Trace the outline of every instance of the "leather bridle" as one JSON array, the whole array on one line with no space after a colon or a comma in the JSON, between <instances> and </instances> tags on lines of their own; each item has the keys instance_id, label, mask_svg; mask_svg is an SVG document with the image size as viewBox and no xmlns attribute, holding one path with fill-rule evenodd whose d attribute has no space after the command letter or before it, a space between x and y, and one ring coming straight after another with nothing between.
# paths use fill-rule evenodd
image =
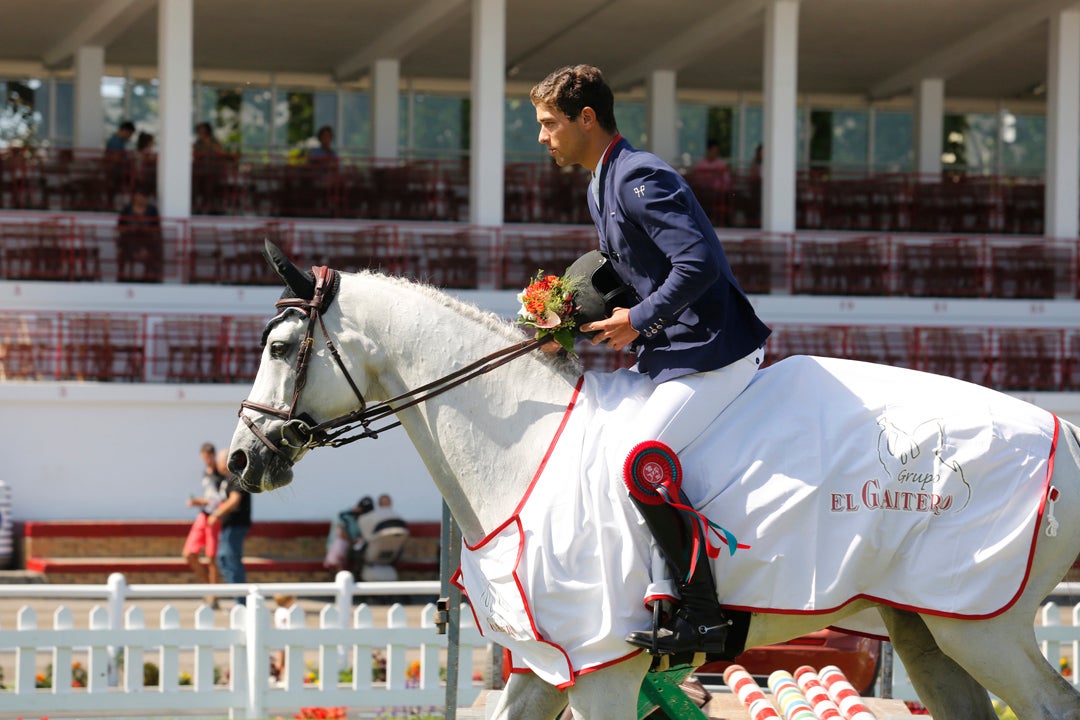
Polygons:
<instances>
[{"instance_id":1,"label":"leather bridle","mask_svg":"<svg viewBox=\"0 0 1080 720\"><path fill-rule=\"evenodd\" d=\"M501 349L434 381L385 401L369 405L345 365L324 324L323 314L330 303L337 272L330 268L322 266L312 268L316 285L311 299L292 297L278 300L274 307L283 312L294 307L307 315L307 328L297 354L295 383L290 406L283 409L245 399L241 404L238 415L255 436L290 467L301 452L317 447L338 447L363 438L377 438L381 432L401 425L399 420L373 429L372 424L443 393L469 380L492 370L537 348L544 340L535 337ZM348 413L323 422L316 422L305 414L297 415L296 411L300 396L306 382L316 323L321 329L325 344L358 401L358 407ZM278 444L266 435L243 410L252 410L284 420ZM295 451L291 455L286 449Z\"/></svg>"}]
</instances>

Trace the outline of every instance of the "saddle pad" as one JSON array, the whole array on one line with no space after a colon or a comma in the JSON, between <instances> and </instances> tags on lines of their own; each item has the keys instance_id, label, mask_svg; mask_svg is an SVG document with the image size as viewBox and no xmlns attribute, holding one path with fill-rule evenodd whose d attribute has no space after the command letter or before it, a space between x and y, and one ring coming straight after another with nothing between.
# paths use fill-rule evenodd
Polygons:
<instances>
[{"instance_id":1,"label":"saddle pad","mask_svg":"<svg viewBox=\"0 0 1080 720\"><path fill-rule=\"evenodd\" d=\"M1047 490L1057 423L1052 414L1000 393L952 379L902 369L851 361L797 356L760 371L750 385L682 455L684 490L696 507L750 547L712 561L722 604L759 612L827 613L861 597L923 612L959 617L988 617L1007 609L1023 589ZM513 651L514 659L556 685L572 684L575 674L626 658L633 648L620 640L627 632L648 627L652 619L641 600L660 591L652 583L666 580L641 518L626 495L621 478L622 457L612 457L604 435L609 418L639 409L653 383L634 372L589 373L544 466L515 517L474 547L463 549L460 577L484 631ZM834 626L867 634L888 636L875 612L861 612Z\"/></svg>"}]
</instances>

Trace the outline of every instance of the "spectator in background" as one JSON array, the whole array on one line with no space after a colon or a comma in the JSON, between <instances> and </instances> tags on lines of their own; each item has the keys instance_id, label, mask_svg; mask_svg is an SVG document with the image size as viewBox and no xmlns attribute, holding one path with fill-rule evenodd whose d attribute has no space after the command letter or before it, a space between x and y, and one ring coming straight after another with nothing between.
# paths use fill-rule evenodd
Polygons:
<instances>
[{"instance_id":1,"label":"spectator in background","mask_svg":"<svg viewBox=\"0 0 1080 720\"><path fill-rule=\"evenodd\" d=\"M217 470L216 451L214 445L208 442L201 445L200 454L204 463L204 470L202 478L202 494L198 496L192 495L187 502L187 507L197 507L200 511L190 529L182 551L182 556L194 573L197 583L208 583L215 584L221 581L216 559L219 537L219 525L208 522L209 515L215 511L224 499L228 480ZM209 595L206 599L207 604L216 609L218 599ZM200 554L205 551L207 566L202 565Z\"/></svg>"},{"instance_id":2,"label":"spectator in background","mask_svg":"<svg viewBox=\"0 0 1080 720\"><path fill-rule=\"evenodd\" d=\"M135 133L135 125L130 121L125 120L121 123L115 133L107 140L105 148L107 154L125 154L130 140Z\"/></svg>"},{"instance_id":3,"label":"spectator in background","mask_svg":"<svg viewBox=\"0 0 1080 720\"><path fill-rule=\"evenodd\" d=\"M155 147L155 138L153 134L146 132L139 132L136 143L136 152L134 158L134 181L136 186L142 186L151 195L156 195L157 179L157 157Z\"/></svg>"},{"instance_id":4,"label":"spectator in background","mask_svg":"<svg viewBox=\"0 0 1080 720\"><path fill-rule=\"evenodd\" d=\"M715 225L727 225L727 200L733 184L730 170L728 164L720 155L720 146L718 141L709 139L704 156L696 162L691 170L689 181L699 200Z\"/></svg>"},{"instance_id":5,"label":"spectator in background","mask_svg":"<svg viewBox=\"0 0 1080 720\"><path fill-rule=\"evenodd\" d=\"M242 488L237 477L230 474L227 468L227 449L218 454L217 461L218 471L228 478L228 490L226 498L208 520L211 524L220 522L220 533L217 560L223 582L231 584L246 582L246 573L243 563L243 546L252 523L252 512L251 495ZM237 604L246 605L246 597L242 595L236 598Z\"/></svg>"},{"instance_id":6,"label":"spectator in background","mask_svg":"<svg viewBox=\"0 0 1080 720\"><path fill-rule=\"evenodd\" d=\"M370 496L365 496L354 506L341 511L331 523L327 543L327 551L323 565L334 574L346 569L357 574L359 568L354 547L361 541L358 518L374 510L374 504Z\"/></svg>"},{"instance_id":7,"label":"spectator in background","mask_svg":"<svg viewBox=\"0 0 1080 720\"><path fill-rule=\"evenodd\" d=\"M320 217L333 215L337 204L337 155L331 146L334 138L333 128L325 124L317 132L318 145L307 152L307 165L309 170L302 173L303 181L292 193L291 199L294 204L291 211L301 215Z\"/></svg>"},{"instance_id":8,"label":"spectator in background","mask_svg":"<svg viewBox=\"0 0 1080 720\"><path fill-rule=\"evenodd\" d=\"M111 203L115 203L118 196L125 194L132 181L132 160L128 152L128 144L135 132L135 126L130 120L122 122L115 133L107 139L105 150L106 183ZM116 204L110 206L115 208Z\"/></svg>"},{"instance_id":9,"label":"spectator in background","mask_svg":"<svg viewBox=\"0 0 1080 720\"><path fill-rule=\"evenodd\" d=\"M192 185L193 195L193 211L197 213L219 213L225 210L226 182L226 175L233 159L225 154L223 146L214 136L212 127L209 122L199 122L195 127L196 138L193 144Z\"/></svg>"},{"instance_id":10,"label":"spectator in background","mask_svg":"<svg viewBox=\"0 0 1080 720\"><path fill-rule=\"evenodd\" d=\"M752 179L760 180L762 170L763 158L763 144L759 143L755 148L752 158L750 171Z\"/></svg>"},{"instance_id":11,"label":"spectator in background","mask_svg":"<svg viewBox=\"0 0 1080 720\"><path fill-rule=\"evenodd\" d=\"M195 127L196 138L193 144L193 151L196 155L201 154L219 154L224 152L223 145L214 137L212 127L209 122L199 122Z\"/></svg>"},{"instance_id":12,"label":"spectator in background","mask_svg":"<svg viewBox=\"0 0 1080 720\"><path fill-rule=\"evenodd\" d=\"M117 277L119 281L140 282L161 282L163 273L163 242L158 210L150 200L149 190L141 186L134 188L131 202L122 209L118 221L117 246ZM134 271L135 264L139 264L143 267L139 274Z\"/></svg>"},{"instance_id":13,"label":"spectator in background","mask_svg":"<svg viewBox=\"0 0 1080 720\"><path fill-rule=\"evenodd\" d=\"M136 143L136 148L137 152L145 154L154 152L154 147L155 139L153 134L141 130L138 135Z\"/></svg>"},{"instance_id":14,"label":"spectator in background","mask_svg":"<svg viewBox=\"0 0 1080 720\"><path fill-rule=\"evenodd\" d=\"M331 126L325 125L320 127L317 133L318 146L310 150L307 155L308 163L315 163L332 162L337 160L337 153L331 148L334 135Z\"/></svg>"},{"instance_id":15,"label":"spectator in background","mask_svg":"<svg viewBox=\"0 0 1080 720\"><path fill-rule=\"evenodd\" d=\"M390 495L383 494L379 498L379 505L370 511L359 515L357 521L359 540L353 547L358 550L360 565L359 578L366 581L392 581L397 579L397 572L393 565L400 559L409 533L406 522L393 510Z\"/></svg>"}]
</instances>

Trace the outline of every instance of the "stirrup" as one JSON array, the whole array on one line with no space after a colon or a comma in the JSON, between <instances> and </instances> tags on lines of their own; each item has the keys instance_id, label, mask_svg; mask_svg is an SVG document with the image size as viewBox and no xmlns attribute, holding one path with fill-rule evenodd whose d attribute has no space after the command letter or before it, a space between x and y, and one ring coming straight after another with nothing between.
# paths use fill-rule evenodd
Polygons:
<instances>
[{"instance_id":1,"label":"stirrup","mask_svg":"<svg viewBox=\"0 0 1080 720\"><path fill-rule=\"evenodd\" d=\"M653 604L652 633L652 638L651 647L647 649L647 652L655 657L660 655L657 643L659 630L661 625L661 600L656 600Z\"/></svg>"},{"instance_id":2,"label":"stirrup","mask_svg":"<svg viewBox=\"0 0 1080 720\"><path fill-rule=\"evenodd\" d=\"M734 622L730 618L722 617L721 624L713 626L695 623L681 607L669 620L667 624L662 626L654 622L652 631L635 631L626 636L626 642L644 649L652 655L665 655L700 652L712 655L726 655L728 633ZM661 633L666 633L662 638Z\"/></svg>"}]
</instances>

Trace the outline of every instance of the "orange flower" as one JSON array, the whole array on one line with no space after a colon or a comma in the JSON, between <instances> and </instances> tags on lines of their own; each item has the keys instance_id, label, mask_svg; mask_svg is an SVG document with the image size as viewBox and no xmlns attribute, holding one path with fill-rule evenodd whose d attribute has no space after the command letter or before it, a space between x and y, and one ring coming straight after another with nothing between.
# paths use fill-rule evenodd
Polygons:
<instances>
[{"instance_id":1,"label":"orange flower","mask_svg":"<svg viewBox=\"0 0 1080 720\"><path fill-rule=\"evenodd\" d=\"M576 324L573 314L573 302L574 284L572 280L552 275L544 275L539 270L532 283L517 296L521 306L518 315L518 323L536 328L538 337L554 336L568 351L572 351Z\"/></svg>"}]
</instances>

